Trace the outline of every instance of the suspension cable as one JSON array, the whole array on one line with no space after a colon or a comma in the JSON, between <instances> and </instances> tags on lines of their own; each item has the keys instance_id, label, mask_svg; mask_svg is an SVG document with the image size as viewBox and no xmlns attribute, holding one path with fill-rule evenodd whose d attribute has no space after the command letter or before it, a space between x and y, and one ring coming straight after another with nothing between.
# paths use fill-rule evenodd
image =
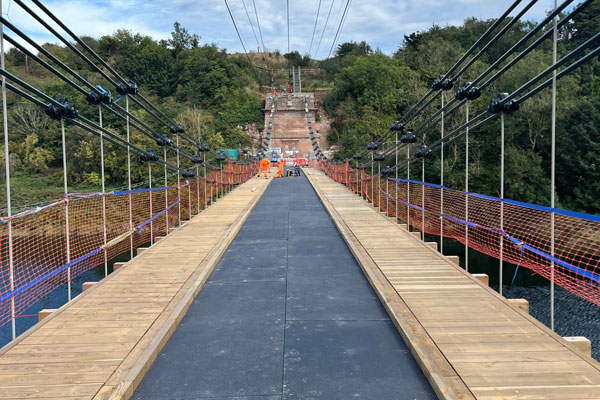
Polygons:
<instances>
[{"instance_id":1,"label":"suspension cable","mask_svg":"<svg viewBox=\"0 0 600 400\"><path fill-rule=\"evenodd\" d=\"M258 47L260 50L260 43L257 36L252 22L248 11L244 0L242 0L243 7L247 16L248 21L252 30L254 36Z\"/></svg>"},{"instance_id":2,"label":"suspension cable","mask_svg":"<svg viewBox=\"0 0 600 400\"><path fill-rule=\"evenodd\" d=\"M264 44L262 32L258 15L256 4L255 0L251 0L253 1L253 5L258 28L262 46L263 50L263 53L266 53L266 48Z\"/></svg>"},{"instance_id":3,"label":"suspension cable","mask_svg":"<svg viewBox=\"0 0 600 400\"><path fill-rule=\"evenodd\" d=\"M78 114L77 120L72 118L64 118L78 126L100 137L99 130L105 134L104 138L115 145L126 150L129 148L138 156L147 154L147 152L110 131L96 124L82 116ZM58 107L63 109L63 105L44 93L22 81L11 74L4 70L0 69L0 74L24 87L38 96ZM6 83L7 88L16 94L41 107L46 108L47 104L35 97L10 83ZM177 171L176 167L161 160L154 162L165 165L171 169Z\"/></svg>"},{"instance_id":4,"label":"suspension cable","mask_svg":"<svg viewBox=\"0 0 600 400\"><path fill-rule=\"evenodd\" d=\"M31 0L70 36L90 54L94 58L114 76L123 83L127 85L127 81L119 75L119 73L105 61L82 40L73 32L57 17L38 0ZM39 16L25 5L21 0L16 1L23 9L44 26L60 40L64 43L95 70L98 72L114 86L117 86L116 82L107 76L102 69L101 69L69 43L63 36L59 34L42 20ZM176 124L172 119L168 117L160 110L140 93L138 93L134 96L139 96L142 100L157 112L163 116L168 122L165 126L169 127ZM181 136L194 145L199 145L199 143L183 133ZM137 104L156 117L156 116L143 106L133 96L129 97ZM95 87L91 89L98 93ZM165 123L160 118L156 118L163 123Z\"/></svg>"},{"instance_id":5,"label":"suspension cable","mask_svg":"<svg viewBox=\"0 0 600 400\"><path fill-rule=\"evenodd\" d=\"M325 32L327 28L328 22L330 18L331 14L335 1L336 0L332 0L332 1L326 20L317 48L315 52L315 59L317 56L319 51Z\"/></svg>"},{"instance_id":6,"label":"suspension cable","mask_svg":"<svg viewBox=\"0 0 600 400\"><path fill-rule=\"evenodd\" d=\"M151 139L155 140L161 136L134 115L130 113L115 103L107 104L101 103L103 107L107 109L120 119L126 121L127 117L123 115L113 108L114 107L131 118L135 122L143 127L143 129L134 123L129 122L132 127ZM34 60L38 62L42 66L81 93L87 95L86 91L66 76L41 59L11 37L5 34L5 39ZM72 75L85 85L99 93L98 89L79 75L62 63L60 63L62 67L67 69ZM52 59L56 59L53 55L40 46L43 54ZM30 39L20 31L18 31L21 37ZM11 25L5 25L11 30L16 29ZM0 19L4 23L3 19L1 16Z\"/></svg>"},{"instance_id":7,"label":"suspension cable","mask_svg":"<svg viewBox=\"0 0 600 400\"><path fill-rule=\"evenodd\" d=\"M253 64L249 56L244 43L236 22L227 0L224 0L226 6L231 19L241 44L244 52L249 63L253 66Z\"/></svg>"},{"instance_id":8,"label":"suspension cable","mask_svg":"<svg viewBox=\"0 0 600 400\"><path fill-rule=\"evenodd\" d=\"M114 86L119 85L111 78L101 69L80 51L61 35L53 28L42 18L32 10L20 0L14 0L19 6L43 26L62 42L71 50L75 53L84 61L91 67L99 73L108 81Z\"/></svg>"},{"instance_id":9,"label":"suspension cable","mask_svg":"<svg viewBox=\"0 0 600 400\"><path fill-rule=\"evenodd\" d=\"M583 50L583 45L564 57L513 92L512 94L502 100L498 105L502 106L513 100L518 104L523 102L535 95L552 84L553 78L548 79L537 86L517 99L514 99L522 92L530 88L542 77L549 74L563 65L573 57L574 53L578 53ZM455 129L442 139L437 140L428 148L433 151L437 150L439 147L450 144L464 136L467 126L470 133L494 119L498 117L501 113L493 114L486 110L473 119ZM556 78L557 80L563 77L600 54L600 46L593 50L561 71L557 73ZM588 40L583 44L588 45L596 41L600 38L600 33L598 33ZM398 168L403 169L403 163L399 163L391 168ZM411 163L420 160L420 158L413 157Z\"/></svg>"},{"instance_id":10,"label":"suspension cable","mask_svg":"<svg viewBox=\"0 0 600 400\"><path fill-rule=\"evenodd\" d=\"M309 48L309 53L308 51L309 56L309 58L312 50L312 48L314 39L317 25L319 17L322 0L319 0L317 13L314 26L311 40Z\"/></svg>"},{"instance_id":11,"label":"suspension cable","mask_svg":"<svg viewBox=\"0 0 600 400\"><path fill-rule=\"evenodd\" d=\"M76 48L67 40L55 30L51 27L38 15L20 0L15 1L30 15L47 29L70 49L114 86L118 84L112 79L100 68ZM86 49L97 59L101 61L101 64L111 71L114 75L124 82L123 78L120 77L116 71L106 63L70 30L56 17L39 2L33 1L45 12L60 26ZM68 67L53 56L50 57L73 76L77 76L80 81L97 93L100 93L97 88L86 81ZM6 26L8 27L35 47L45 55L51 54L41 47L38 45L11 24L7 23ZM141 106L141 105L132 95L131 99ZM140 94L140 97L150 104L152 104ZM8 22L2 17L2 23ZM151 113L150 110L146 109L147 112Z\"/></svg>"},{"instance_id":12,"label":"suspension cable","mask_svg":"<svg viewBox=\"0 0 600 400\"><path fill-rule=\"evenodd\" d=\"M449 70L442 78L445 79L456 70L479 45L496 29L521 2L523 0L517 0L490 26ZM411 121L437 97L440 92L431 89L397 121L405 125ZM484 50L501 37L499 34L490 40L489 44L470 60L469 66L477 60L482 55ZM389 129L375 141L380 143L388 138L392 131ZM465 71L468 67L464 68L452 78L453 81L459 78ZM535 0L525 7L527 11L537 0ZM434 98L427 100L431 94L434 94ZM506 33L506 28L502 34ZM361 154L365 153L364 149Z\"/></svg>"},{"instance_id":13,"label":"suspension cable","mask_svg":"<svg viewBox=\"0 0 600 400\"><path fill-rule=\"evenodd\" d=\"M331 55L335 46L336 42L338 39L341 32L342 26L347 14L351 0L347 0L346 3L344 10L341 17L340 21L329 52L327 58L330 58Z\"/></svg>"},{"instance_id":14,"label":"suspension cable","mask_svg":"<svg viewBox=\"0 0 600 400\"><path fill-rule=\"evenodd\" d=\"M488 68L481 74L465 89L468 90L472 88L503 61L507 59L518 47L529 40L574 0L567 0L555 9L541 22L525 35ZM530 45L485 82L481 87L481 90L488 86L506 72L511 67L528 54L537 46L551 35L553 31L549 30L539 37ZM444 112L446 116L452 113L460 107L467 100L462 100L455 104L458 100L454 98L443 107L422 123L414 132L417 133L422 131L439 122L441 118L441 113ZM561 27L578 14L590 3L595 0L586 0L581 3L560 21L558 26ZM403 143L388 150L385 154L389 154L395 150L404 147Z\"/></svg>"},{"instance_id":15,"label":"suspension cable","mask_svg":"<svg viewBox=\"0 0 600 400\"><path fill-rule=\"evenodd\" d=\"M513 18L466 64L461 69L451 80L455 82L478 58L482 56L485 51L511 28L538 0L532 0ZM429 121L424 121L419 127L415 129L415 132L419 131L437 123L441 118L434 119L443 113L448 114L455 110L460 105L464 104L463 100L456 106L451 109L449 108L453 106L457 99L453 98L450 102L447 103L432 115L429 119ZM445 75L448 76L452 73L452 69ZM474 86L473 84L466 89L468 90ZM426 108L428 103L421 108ZM481 92L484 88L479 88ZM455 66L460 65L458 62ZM465 58L463 55L463 62Z\"/></svg>"}]
</instances>

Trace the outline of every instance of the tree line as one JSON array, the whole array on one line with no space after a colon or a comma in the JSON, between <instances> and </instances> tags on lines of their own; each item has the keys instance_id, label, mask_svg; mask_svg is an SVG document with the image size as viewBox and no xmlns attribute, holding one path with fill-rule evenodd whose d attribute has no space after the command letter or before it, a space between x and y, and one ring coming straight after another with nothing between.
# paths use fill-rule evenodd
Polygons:
<instances>
[{"instance_id":1,"label":"tree line","mask_svg":"<svg viewBox=\"0 0 600 400\"><path fill-rule=\"evenodd\" d=\"M190 33L176 22L170 40L158 40L123 29L100 38L82 37L86 44L107 61L123 76L136 82L146 97L170 117L186 127L187 133L214 149L225 148L243 148L253 145L245 131L247 124L256 124L261 130L263 122L259 82L267 80L260 76L245 57L228 53L214 44L201 44L198 36ZM13 181L13 197L17 204L31 204L62 196L62 153L60 123L49 119L41 108L9 92L8 99L9 144ZM6 54L6 68L10 72L54 98L61 96L74 103L80 114L93 121L98 121L98 108L87 104L84 96L13 46ZM100 184L100 163L99 138L75 126L67 126L66 134L67 142L68 180L73 190L97 190ZM47 43L42 46L94 85L99 84L111 91L114 99L119 96L109 83L102 80L100 75L69 49L52 43ZM124 151L105 142L106 179L108 187L120 187L127 183L127 172ZM167 134L169 130L149 114L130 102L130 111L158 134ZM103 114L104 126L124 137L125 122L105 110ZM143 149L149 147L159 151L153 140L132 129L131 141ZM146 165L134 159L132 173L133 182L145 181L148 173ZM157 180L163 175L159 168L154 168ZM0 153L2 170L4 166L4 148ZM174 152L169 152L169 161L174 162ZM121 99L118 104L125 109L125 99ZM4 198L5 192L2 187L0 198ZM195 149L188 147L188 151L193 154ZM38 54L43 60L48 61L45 56Z\"/></svg>"},{"instance_id":2,"label":"tree line","mask_svg":"<svg viewBox=\"0 0 600 400\"><path fill-rule=\"evenodd\" d=\"M319 72L303 78L303 88L329 91L323 102L323 110L332 124L327 141L336 148L335 158L346 159L382 134L430 89L433 79L446 72L494 21L469 18L460 26L433 26L426 30L405 35L396 52L388 56L365 42L340 43L334 57L321 61L313 60L297 52L260 54L232 54L214 44L201 44L201 38L176 23L169 39L161 41L123 29L100 38L83 37L84 42L125 76L136 82L148 98L169 116L185 126L190 135L214 148L245 148L253 143L245 130L250 123L263 130L262 97L273 84L283 87L292 78L279 74L272 76L250 64L273 68L296 66L316 68ZM557 127L557 191L559 207L593 213L600 213L600 166L596 167L600 136L600 62L596 58L559 81ZM14 201L18 204L29 204L62 196L62 149L59 123L48 119L42 109L13 94L8 95L9 132ZM545 90L523 104L520 110L506 118L506 198L545 205L549 204L551 92ZM497 121L470 133L470 189L483 194L497 195L500 183L499 125ZM67 126L68 180L75 190L97 190L100 183L99 139L73 126ZM85 117L97 122L99 112L68 85L13 47L6 53L6 66L9 71L53 97L68 97ZM481 112L499 92L511 92L552 63L552 42L547 40L486 89L481 97L470 104L472 117ZM562 29L559 36L559 58L596 33L600 24L600 4L594 2ZM454 86L473 79L535 26L535 22L519 21L475 63L466 72ZM446 185L459 190L464 187L464 139L446 147L444 165ZM93 84L101 84L118 96L86 63L65 47L47 43L42 46ZM123 151L106 143L107 183L109 187L122 187L127 182ZM132 105L134 115L159 133L167 133L167 129L146 112ZM440 158L438 153L427 161L426 181L440 182ZM104 125L115 132L125 133L124 121L104 112ZM465 113L462 108L445 118L447 132L463 123ZM143 163L133 162L133 182L146 180L148 170ZM152 140L132 129L132 141L143 148L156 146ZM407 128L413 127L441 107L437 100ZM426 131L425 143L431 143L440 137L439 125ZM163 173L154 167L157 179ZM0 199L5 195L0 187Z\"/></svg>"},{"instance_id":3,"label":"tree line","mask_svg":"<svg viewBox=\"0 0 600 400\"><path fill-rule=\"evenodd\" d=\"M324 100L324 106L333 124L327 138L329 143L338 146L337 159L346 159L383 133L430 89L433 79L449 70L453 65L494 21L469 18L460 26L433 26L425 31L407 34L395 54L389 56L371 48L367 43L345 43L339 46L335 57L320 63L334 82L332 91ZM597 155L600 144L600 63L598 57L558 81L556 184L558 207L592 213L600 213L600 160ZM519 111L506 117L505 158L505 198L545 205L550 203L551 89L547 89L523 103ZM470 191L497 196L500 188L500 132L499 119L470 133ZM548 39L487 88L479 99L470 103L471 118L485 110L493 97L502 92L510 93L552 64L552 41ZM594 2L559 32L558 59L598 32L600 24L600 4ZM531 21L519 21L470 68L453 87L474 79L536 25ZM460 191L465 185L465 141L461 139L445 147L444 184ZM440 183L440 152L426 162L426 181ZM458 111L445 117L445 128L447 133L465 122L465 110L463 106ZM419 142L432 143L440 138L440 124L418 135ZM418 126L425 116L431 115L441 107L439 98L407 128ZM413 167L413 179L420 179L420 172L416 175ZM446 101L454 96L446 91Z\"/></svg>"}]
</instances>

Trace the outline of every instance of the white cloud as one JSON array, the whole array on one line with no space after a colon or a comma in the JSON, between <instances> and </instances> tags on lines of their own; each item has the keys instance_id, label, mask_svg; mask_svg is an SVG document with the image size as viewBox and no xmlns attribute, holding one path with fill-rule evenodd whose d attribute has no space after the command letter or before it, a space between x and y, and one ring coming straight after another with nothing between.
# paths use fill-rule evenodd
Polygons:
<instances>
[{"instance_id":1,"label":"white cloud","mask_svg":"<svg viewBox=\"0 0 600 400\"><path fill-rule=\"evenodd\" d=\"M241 47L223 0L93 0L47 0L44 4L78 35L103 36L123 27L159 39L169 37L174 22L178 21L192 32L202 36L202 42L215 43L232 51L243 51ZM513 1L465 0L393 0L385 1L363 0L352 0L347 19L338 42L366 40L373 48L380 48L387 53L395 51L406 33L426 29L435 23L440 25L457 24L472 16L484 19L498 17ZM258 11L265 47L287 52L286 1L275 0L244 0L251 20L255 25L254 2ZM292 49L307 54L310 44L319 0L290 1L290 40ZM329 9L334 1L330 19L317 56L321 59L328 54L346 2L342 0L321 0L321 9L313 46L313 52L317 48ZM10 5L8 17L13 23L40 42L46 41L59 42L49 32L28 15L14 2L5 0L3 14L7 12ZM237 23L248 49L256 50L257 44L241 0L228 0ZM553 5L553 0L541 0L525 16L529 19L540 20ZM31 2L27 2L34 10L39 11ZM253 25L258 37L258 28Z\"/></svg>"}]
</instances>

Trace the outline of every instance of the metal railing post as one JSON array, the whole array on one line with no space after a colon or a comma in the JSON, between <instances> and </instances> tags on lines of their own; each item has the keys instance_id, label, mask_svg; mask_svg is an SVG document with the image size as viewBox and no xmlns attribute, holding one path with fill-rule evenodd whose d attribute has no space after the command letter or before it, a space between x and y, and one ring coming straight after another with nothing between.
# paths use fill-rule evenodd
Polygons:
<instances>
[{"instance_id":1,"label":"metal railing post","mask_svg":"<svg viewBox=\"0 0 600 400\"><path fill-rule=\"evenodd\" d=\"M149 197L150 219L150 241L151 245L154 244L153 223L152 216L153 218L153 205L152 178L152 171L151 164L152 163L148 162L149 182Z\"/></svg>"},{"instance_id":2,"label":"metal railing post","mask_svg":"<svg viewBox=\"0 0 600 400\"><path fill-rule=\"evenodd\" d=\"M70 264L70 239L69 216L68 182L67 179L67 162L66 145L65 134L64 119L61 119L61 134L62 142L63 164L63 185L64 189L65 209L65 221L66 243L66 258L67 264ZM70 302L72 298L71 285L71 268L69 265L67 269L67 273L68 301Z\"/></svg>"},{"instance_id":3,"label":"metal railing post","mask_svg":"<svg viewBox=\"0 0 600 400\"><path fill-rule=\"evenodd\" d=\"M103 232L103 241L104 247L107 243L107 227L106 204L105 172L104 149L104 134L102 128L99 133L100 133L100 145L101 167L101 177L102 199ZM104 267L105 277L108 276L108 258L107 251L106 246L103 252L104 254ZM99 104L99 124L100 128L103 127L103 123L102 104Z\"/></svg>"},{"instance_id":4,"label":"metal railing post","mask_svg":"<svg viewBox=\"0 0 600 400\"><path fill-rule=\"evenodd\" d=\"M381 177L381 171L380 173L381 167L379 161L378 163L378 198L378 203L377 205L379 210L377 211L381 211L381 181L380 183Z\"/></svg>"},{"instance_id":5,"label":"metal railing post","mask_svg":"<svg viewBox=\"0 0 600 400\"><path fill-rule=\"evenodd\" d=\"M176 142L177 148L176 152L177 162L177 183L178 203L178 226L181 226L181 195L180 174L180 167L179 146L179 136L177 133L176 138Z\"/></svg>"},{"instance_id":6,"label":"metal railing post","mask_svg":"<svg viewBox=\"0 0 600 400\"><path fill-rule=\"evenodd\" d=\"M389 198L389 178L386 177L386 187L385 206L385 214L387 218L389 215L389 202L388 204Z\"/></svg>"},{"instance_id":7,"label":"metal railing post","mask_svg":"<svg viewBox=\"0 0 600 400\"><path fill-rule=\"evenodd\" d=\"M371 153L371 159L372 157L371 164L371 202L374 203L374 155L372 151Z\"/></svg>"},{"instance_id":8,"label":"metal railing post","mask_svg":"<svg viewBox=\"0 0 600 400\"><path fill-rule=\"evenodd\" d=\"M468 124L469 120L469 101L467 100L465 104L466 116L466 124L467 122L465 137L465 221L469 222L469 157L469 128ZM469 267L469 227L467 223L465 226L465 269L468 273Z\"/></svg>"},{"instance_id":9,"label":"metal railing post","mask_svg":"<svg viewBox=\"0 0 600 400\"><path fill-rule=\"evenodd\" d=\"M443 187L444 183L444 145L443 141L444 137L444 117L445 113L442 110L441 115L441 136L442 142L440 148L441 155L440 170L440 216L440 253L444 254L443 253L443 231L444 221L443 217L444 213L444 191ZM441 95L441 109L443 110L444 104L444 93L442 90Z\"/></svg>"},{"instance_id":10,"label":"metal railing post","mask_svg":"<svg viewBox=\"0 0 600 400\"><path fill-rule=\"evenodd\" d=\"M422 208L422 239L424 242L425 238L425 192L424 194L425 188L424 184L425 180L425 160L426 159L422 158L422 181L421 186Z\"/></svg>"},{"instance_id":11,"label":"metal railing post","mask_svg":"<svg viewBox=\"0 0 600 400\"><path fill-rule=\"evenodd\" d=\"M359 184L360 186L359 179L359 162L357 159L356 164L356 192L359 193L360 193Z\"/></svg>"},{"instance_id":12,"label":"metal railing post","mask_svg":"<svg viewBox=\"0 0 600 400\"><path fill-rule=\"evenodd\" d=\"M1 77L2 97L3 125L4 143L5 168L6 190L8 226L7 228L8 234L9 275L10 283L10 289L13 293L15 286L13 248L12 221L10 167L10 159L8 133L7 106L6 87L6 79L4 75ZM11 325L12 339L16 339L16 309L14 295L11 298ZM3 33L3 24L0 23L0 66L3 70L5 66L4 36ZM0 0L0 10L2 10L2 0Z\"/></svg>"},{"instance_id":13,"label":"metal railing post","mask_svg":"<svg viewBox=\"0 0 600 400\"><path fill-rule=\"evenodd\" d=\"M164 166L164 174L165 196L165 221L166 225L165 230L165 236L169 236L169 225L168 210L167 210L169 205L168 200L168 182L167 161L167 146L163 147L165 165Z\"/></svg>"},{"instance_id":14,"label":"metal railing post","mask_svg":"<svg viewBox=\"0 0 600 400\"><path fill-rule=\"evenodd\" d=\"M219 173L215 172L215 184L216 194L216 198L217 202L219 200L220 190L220 183L219 179L220 175L220 171L217 172Z\"/></svg>"},{"instance_id":15,"label":"metal railing post","mask_svg":"<svg viewBox=\"0 0 600 400\"><path fill-rule=\"evenodd\" d=\"M133 258L134 257L133 252L133 217L132 196L131 192L132 188L131 181L131 154L130 147L128 144L127 151L127 160L128 182L128 186L129 220L129 228L131 233L129 237L130 237L130 257ZM127 114L126 119L126 126L127 142L130 143L130 129L129 106L128 95L125 96L126 104L126 110Z\"/></svg>"},{"instance_id":16,"label":"metal railing post","mask_svg":"<svg viewBox=\"0 0 600 400\"><path fill-rule=\"evenodd\" d=\"M197 216L200 212L200 192L199 185L200 187L199 174L199 167L200 166L196 165L196 180L197 198Z\"/></svg>"},{"instance_id":17,"label":"metal railing post","mask_svg":"<svg viewBox=\"0 0 600 400\"><path fill-rule=\"evenodd\" d=\"M555 216L554 212L555 204L555 182L556 154L556 124L557 90L556 82L557 80L557 70L555 69L552 76L552 104L551 127L551 199L550 203L551 211L550 215L551 217L551 257L554 258L555 250ZM555 263L551 262L550 297L550 323L552 331L554 331L555 325L555 312L554 308L555 296ZM553 22L553 64L557 63L557 43L558 37L557 26L558 16L555 16ZM555 10L558 6L558 0L554 0Z\"/></svg>"},{"instance_id":18,"label":"metal railing post","mask_svg":"<svg viewBox=\"0 0 600 400\"><path fill-rule=\"evenodd\" d=\"M399 151L398 144L398 132L396 129L395 134L395 167L395 187L394 185L395 191L395 209L396 223L400 222L399 221L398 206L398 167L397 169L399 156L398 151Z\"/></svg>"},{"instance_id":19,"label":"metal railing post","mask_svg":"<svg viewBox=\"0 0 600 400\"><path fill-rule=\"evenodd\" d=\"M410 167L410 148L408 144L407 143L406 149L407 147L407 229L410 233L411 226L410 221Z\"/></svg>"},{"instance_id":20,"label":"metal railing post","mask_svg":"<svg viewBox=\"0 0 600 400\"><path fill-rule=\"evenodd\" d=\"M204 195L205 209L208 205L208 201L207 186L206 164L206 159L205 152L203 152L203 167L204 185L203 183L204 189Z\"/></svg>"},{"instance_id":21,"label":"metal railing post","mask_svg":"<svg viewBox=\"0 0 600 400\"><path fill-rule=\"evenodd\" d=\"M504 142L505 135L504 112L501 115L501 166L500 177L501 181L500 192L500 232L503 232L503 221L504 188L504 153L505 149ZM501 233L500 238L500 246L499 269L499 294L502 295L503 291L502 285L503 279L503 237Z\"/></svg>"}]
</instances>

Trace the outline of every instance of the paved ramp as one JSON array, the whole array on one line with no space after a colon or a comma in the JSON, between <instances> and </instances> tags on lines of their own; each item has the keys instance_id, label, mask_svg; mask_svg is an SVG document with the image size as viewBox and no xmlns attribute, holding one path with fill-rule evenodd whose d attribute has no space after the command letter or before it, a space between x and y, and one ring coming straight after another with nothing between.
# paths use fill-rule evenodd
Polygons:
<instances>
[{"instance_id":1,"label":"paved ramp","mask_svg":"<svg viewBox=\"0 0 600 400\"><path fill-rule=\"evenodd\" d=\"M134 395L135 399L253 399L257 400L294 399L432 399L436 397L315 193L305 177L274 180L236 237Z\"/></svg>"}]
</instances>

